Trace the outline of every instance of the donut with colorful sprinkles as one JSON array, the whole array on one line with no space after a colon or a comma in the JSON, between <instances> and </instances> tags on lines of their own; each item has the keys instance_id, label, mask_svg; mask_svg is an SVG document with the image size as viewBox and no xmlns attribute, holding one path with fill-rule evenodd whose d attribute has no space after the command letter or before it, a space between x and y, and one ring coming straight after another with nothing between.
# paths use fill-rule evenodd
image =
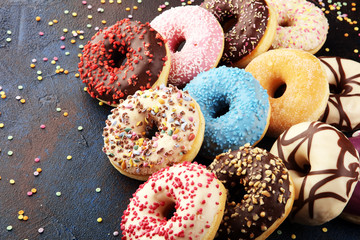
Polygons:
<instances>
[{"instance_id":1,"label":"donut with colorful sprinkles","mask_svg":"<svg viewBox=\"0 0 360 240\"><path fill-rule=\"evenodd\" d=\"M265 150L257 147L253 148L248 143L236 150L230 151L218 155L208 167L224 185L227 190L227 202L223 219L218 231L218 239L266 239L286 218L290 213L294 200L295 192L292 180L287 169L282 160Z\"/></svg>"},{"instance_id":2,"label":"donut with colorful sprinkles","mask_svg":"<svg viewBox=\"0 0 360 240\"><path fill-rule=\"evenodd\" d=\"M206 71L217 66L223 53L224 45L224 33L222 28L216 18L210 13L199 6L182 6L169 9L165 11L156 17L150 22L151 26L164 36L168 42L170 50L171 60L171 67L168 82L176 86L182 87L194 78L198 74L203 71Z\"/></svg>"},{"instance_id":3,"label":"donut with colorful sprinkles","mask_svg":"<svg viewBox=\"0 0 360 240\"><path fill-rule=\"evenodd\" d=\"M270 5L264 0L236 0L232 1L216 0L206 0L200 5L215 15L224 29L225 39L225 43L224 52L221 59L221 64L223 64L240 67L245 67L253 58L269 49L274 39L277 25L277 18L276 13Z\"/></svg>"},{"instance_id":4,"label":"donut with colorful sprinkles","mask_svg":"<svg viewBox=\"0 0 360 240\"><path fill-rule=\"evenodd\" d=\"M319 51L326 41L329 27L328 21L321 9L316 6L315 4L305 0L267 0L274 8L278 15L278 25L276 31L275 39L271 47L275 49L280 48L289 48L300 49L308 52L314 54Z\"/></svg>"},{"instance_id":5,"label":"donut with colorful sprinkles","mask_svg":"<svg viewBox=\"0 0 360 240\"><path fill-rule=\"evenodd\" d=\"M186 161L192 161L196 156L201 146L203 140L205 124L201 110L195 100L186 92L184 92L171 85L168 87L161 85L160 87L143 91L139 90L133 95L129 95L126 100L121 100L117 108L114 108L106 121L106 125L103 132L104 142L103 150L106 154L114 167L123 174L132 178L140 180L145 180L153 173L167 166Z\"/></svg>"},{"instance_id":6,"label":"donut with colorful sprinkles","mask_svg":"<svg viewBox=\"0 0 360 240\"><path fill-rule=\"evenodd\" d=\"M196 100L200 107L205 119L205 131L204 140L200 154L207 158L212 158L221 153L231 148L233 149L248 143L255 145L262 139L267 130L271 113L269 98L267 92L251 74L239 68L223 66L201 73L190 82L184 89Z\"/></svg>"},{"instance_id":7,"label":"donut with colorful sprinkles","mask_svg":"<svg viewBox=\"0 0 360 240\"><path fill-rule=\"evenodd\" d=\"M194 163L184 162L163 169L153 174L148 180L137 189L122 217L121 228L124 240L131 239L175 239L212 240L216 233L224 213L224 209L226 200L226 190L221 182L216 178L214 174L207 170L205 166ZM171 215L171 210L175 212Z\"/></svg>"},{"instance_id":8,"label":"donut with colorful sprinkles","mask_svg":"<svg viewBox=\"0 0 360 240\"><path fill-rule=\"evenodd\" d=\"M167 83L167 79L170 69L170 59L166 42L159 33L152 28L149 23L142 23L138 21L132 21L128 19L123 19L115 24L98 31L84 47L82 56L78 65L81 78L87 86L87 90L92 97L101 100L107 104L115 106L123 99L139 90L149 89Z\"/></svg>"}]
</instances>

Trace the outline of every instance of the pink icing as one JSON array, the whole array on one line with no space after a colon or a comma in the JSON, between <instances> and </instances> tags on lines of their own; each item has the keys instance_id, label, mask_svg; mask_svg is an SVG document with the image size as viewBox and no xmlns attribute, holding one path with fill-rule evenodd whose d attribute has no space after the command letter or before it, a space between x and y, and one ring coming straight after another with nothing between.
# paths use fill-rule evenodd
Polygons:
<instances>
[{"instance_id":1,"label":"pink icing","mask_svg":"<svg viewBox=\"0 0 360 240\"><path fill-rule=\"evenodd\" d=\"M215 17L208 11L198 6L182 6L169 9L155 18L150 24L157 31L168 41L171 54L171 67L168 82L177 86L183 86L195 77L200 72L209 70L211 68L216 67L222 54L224 41L224 34L222 28ZM185 44L181 50L177 51L180 44L185 41Z\"/></svg>"}]
</instances>

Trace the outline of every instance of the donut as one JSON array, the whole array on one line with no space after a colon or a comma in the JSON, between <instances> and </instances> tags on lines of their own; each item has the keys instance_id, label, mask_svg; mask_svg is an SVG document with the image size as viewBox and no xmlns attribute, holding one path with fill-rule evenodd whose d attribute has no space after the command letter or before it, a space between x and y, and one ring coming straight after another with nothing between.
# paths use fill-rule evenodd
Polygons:
<instances>
[{"instance_id":1,"label":"donut","mask_svg":"<svg viewBox=\"0 0 360 240\"><path fill-rule=\"evenodd\" d=\"M341 214L352 194L359 178L359 154L346 136L334 127L328 124L317 121L300 123L293 126L280 135L270 150L271 153L281 158L284 162L289 171L294 183L295 189L295 199L292 211L289 216L292 221L307 225L321 225L333 219Z\"/></svg>"},{"instance_id":2,"label":"donut","mask_svg":"<svg viewBox=\"0 0 360 240\"><path fill-rule=\"evenodd\" d=\"M329 85L326 79L326 73L319 60L313 55L304 51L295 49L277 49L271 50L256 57L245 69L253 75L268 92L272 110L269 127L267 135L271 137L277 137L284 131L295 124L306 121L317 121L324 112L329 96Z\"/></svg>"},{"instance_id":3,"label":"donut","mask_svg":"<svg viewBox=\"0 0 360 240\"><path fill-rule=\"evenodd\" d=\"M162 169L154 174L143 184L137 189L122 217L121 224L123 239L184 239L209 240L213 239L219 226L223 216L226 199L226 190L221 182L216 178L214 174L207 170L205 166L193 163L185 162ZM171 210L175 212L171 215Z\"/></svg>"},{"instance_id":4,"label":"donut","mask_svg":"<svg viewBox=\"0 0 360 240\"><path fill-rule=\"evenodd\" d=\"M360 224L360 207L359 209L360 203L360 185L358 181L357 183L354 190L352 195L346 206L340 216L342 218L353 223ZM360 153L360 131L356 131L351 137L349 137L350 142L354 145L355 149Z\"/></svg>"},{"instance_id":5,"label":"donut","mask_svg":"<svg viewBox=\"0 0 360 240\"><path fill-rule=\"evenodd\" d=\"M170 73L168 79L169 83L179 87L183 87L187 83L193 79L198 73L208 70L217 66L223 53L224 43L224 34L222 28L219 23L213 15L199 6L182 6L175 7L165 11L153 19L150 24L154 28L166 38L170 47L171 63ZM179 49L180 45L183 48Z\"/></svg>"},{"instance_id":6,"label":"donut","mask_svg":"<svg viewBox=\"0 0 360 240\"><path fill-rule=\"evenodd\" d=\"M254 145L258 143L263 137L267 130L271 111L268 96L265 89L263 89L253 76L242 69L230 67L223 66L201 73L183 88L196 100L199 105L205 119L205 128L204 141L200 153L204 158L212 159L217 155L230 149L235 149L247 143Z\"/></svg>"},{"instance_id":7,"label":"donut","mask_svg":"<svg viewBox=\"0 0 360 240\"><path fill-rule=\"evenodd\" d=\"M78 65L81 79L87 85L87 90L91 97L96 98L109 105L116 106L121 99L125 99L128 95L132 95L138 90L143 90L158 86L167 83L167 79L170 69L170 56L166 42L158 32L151 28L149 23L142 23L138 21L131 21L128 19L124 19L111 26L98 31L84 47L82 56Z\"/></svg>"},{"instance_id":8,"label":"donut","mask_svg":"<svg viewBox=\"0 0 360 240\"><path fill-rule=\"evenodd\" d=\"M326 40L329 27L328 21L321 9L312 3L305 0L266 0L272 6L278 14L276 32L275 38L272 44L272 48L276 49L279 48L289 48L300 49L308 52L314 54L322 47Z\"/></svg>"},{"instance_id":9,"label":"donut","mask_svg":"<svg viewBox=\"0 0 360 240\"><path fill-rule=\"evenodd\" d=\"M285 219L290 213L294 199L295 192L293 184L288 172L282 160L263 149L257 147L253 148L250 144L246 144L237 150L231 151L218 155L210 165L209 168L224 185L227 190L227 203L225 207L224 217L218 231L218 235L219 239L266 239Z\"/></svg>"},{"instance_id":10,"label":"donut","mask_svg":"<svg viewBox=\"0 0 360 240\"><path fill-rule=\"evenodd\" d=\"M103 151L108 157L112 165L121 173L129 177L140 180L145 180L153 173L164 167L185 161L192 161L197 154L203 141L205 124L203 116L199 107L195 100L191 98L189 94L180 90L173 86L166 87L163 85L157 88L142 91L138 91L133 95L129 95L126 100L121 100L117 108L112 109L111 113L108 117L103 131L104 143Z\"/></svg>"},{"instance_id":11,"label":"donut","mask_svg":"<svg viewBox=\"0 0 360 240\"><path fill-rule=\"evenodd\" d=\"M201 6L214 14L224 29L225 43L224 52L221 59L221 63L229 66L244 67L255 57L260 54L267 51L271 46L274 39L277 25L276 18L277 20L276 13L271 6L269 6L265 0L236 0L232 1L214 0L205 0Z\"/></svg>"},{"instance_id":12,"label":"donut","mask_svg":"<svg viewBox=\"0 0 360 240\"><path fill-rule=\"evenodd\" d=\"M337 57L327 57L323 56L319 58L326 70L328 80L330 87L330 96L324 113L320 120L334 126L338 129L344 132L351 132L360 129L360 63L353 60Z\"/></svg>"}]
</instances>

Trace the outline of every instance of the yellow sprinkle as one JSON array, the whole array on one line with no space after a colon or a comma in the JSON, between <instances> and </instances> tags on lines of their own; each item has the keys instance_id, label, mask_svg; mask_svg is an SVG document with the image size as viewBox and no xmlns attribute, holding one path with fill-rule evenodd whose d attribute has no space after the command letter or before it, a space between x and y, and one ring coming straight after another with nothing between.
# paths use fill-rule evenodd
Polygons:
<instances>
[{"instance_id":1,"label":"yellow sprinkle","mask_svg":"<svg viewBox=\"0 0 360 240\"><path fill-rule=\"evenodd\" d=\"M99 1L103 4L107 1L104 0Z\"/></svg>"},{"instance_id":2,"label":"yellow sprinkle","mask_svg":"<svg viewBox=\"0 0 360 240\"><path fill-rule=\"evenodd\" d=\"M133 6L133 9L136 10L139 8L137 6Z\"/></svg>"},{"instance_id":3,"label":"yellow sprinkle","mask_svg":"<svg viewBox=\"0 0 360 240\"><path fill-rule=\"evenodd\" d=\"M41 19L41 18L42 17L38 16L35 18L38 23Z\"/></svg>"},{"instance_id":4,"label":"yellow sprinkle","mask_svg":"<svg viewBox=\"0 0 360 240\"><path fill-rule=\"evenodd\" d=\"M77 40L73 39L70 41L72 44L76 43L76 41Z\"/></svg>"},{"instance_id":5,"label":"yellow sprinkle","mask_svg":"<svg viewBox=\"0 0 360 240\"><path fill-rule=\"evenodd\" d=\"M80 76L79 72L78 74L77 72L75 75L76 78L79 78Z\"/></svg>"},{"instance_id":6,"label":"yellow sprinkle","mask_svg":"<svg viewBox=\"0 0 360 240\"><path fill-rule=\"evenodd\" d=\"M193 108L195 108L195 103L193 102L189 104L191 105L190 106Z\"/></svg>"},{"instance_id":7,"label":"yellow sprinkle","mask_svg":"<svg viewBox=\"0 0 360 240\"><path fill-rule=\"evenodd\" d=\"M70 72L68 70L64 70L64 74L68 75L67 74Z\"/></svg>"},{"instance_id":8,"label":"yellow sprinkle","mask_svg":"<svg viewBox=\"0 0 360 240\"><path fill-rule=\"evenodd\" d=\"M54 19L53 22L53 23L57 24L55 23L58 23L58 20Z\"/></svg>"},{"instance_id":9,"label":"yellow sprinkle","mask_svg":"<svg viewBox=\"0 0 360 240\"><path fill-rule=\"evenodd\" d=\"M23 105L26 101L25 99L21 99L20 101Z\"/></svg>"},{"instance_id":10,"label":"yellow sprinkle","mask_svg":"<svg viewBox=\"0 0 360 240\"><path fill-rule=\"evenodd\" d=\"M98 219L97 217L97 222L100 223L104 220L100 217Z\"/></svg>"},{"instance_id":11,"label":"yellow sprinkle","mask_svg":"<svg viewBox=\"0 0 360 240\"><path fill-rule=\"evenodd\" d=\"M294 234L292 234L291 237L292 239L296 239L296 235Z\"/></svg>"},{"instance_id":12,"label":"yellow sprinkle","mask_svg":"<svg viewBox=\"0 0 360 240\"><path fill-rule=\"evenodd\" d=\"M81 35L80 34L79 39L83 40L85 38L83 37L85 36Z\"/></svg>"},{"instance_id":13,"label":"yellow sprinkle","mask_svg":"<svg viewBox=\"0 0 360 240\"><path fill-rule=\"evenodd\" d=\"M103 106L104 104L104 103L100 101L99 104L99 106Z\"/></svg>"},{"instance_id":14,"label":"yellow sprinkle","mask_svg":"<svg viewBox=\"0 0 360 240\"><path fill-rule=\"evenodd\" d=\"M42 76L38 76L37 78L39 81L43 80L43 77Z\"/></svg>"},{"instance_id":15,"label":"yellow sprinkle","mask_svg":"<svg viewBox=\"0 0 360 240\"><path fill-rule=\"evenodd\" d=\"M18 219L21 220L22 220L24 216L22 215L18 215Z\"/></svg>"},{"instance_id":16,"label":"yellow sprinkle","mask_svg":"<svg viewBox=\"0 0 360 240\"><path fill-rule=\"evenodd\" d=\"M354 30L357 31L359 30L359 27L354 27Z\"/></svg>"},{"instance_id":17,"label":"yellow sprinkle","mask_svg":"<svg viewBox=\"0 0 360 240\"><path fill-rule=\"evenodd\" d=\"M82 58L82 53L79 53L77 56L80 58L81 56Z\"/></svg>"},{"instance_id":18,"label":"yellow sprinkle","mask_svg":"<svg viewBox=\"0 0 360 240\"><path fill-rule=\"evenodd\" d=\"M55 73L59 74L61 72L59 71L61 70L57 69L56 68Z\"/></svg>"},{"instance_id":19,"label":"yellow sprinkle","mask_svg":"<svg viewBox=\"0 0 360 240\"><path fill-rule=\"evenodd\" d=\"M358 53L359 52L358 49L354 49L354 53Z\"/></svg>"},{"instance_id":20,"label":"yellow sprinkle","mask_svg":"<svg viewBox=\"0 0 360 240\"><path fill-rule=\"evenodd\" d=\"M329 230L325 227L323 227L322 230L323 232L327 232Z\"/></svg>"},{"instance_id":21,"label":"yellow sprinkle","mask_svg":"<svg viewBox=\"0 0 360 240\"><path fill-rule=\"evenodd\" d=\"M68 112L64 112L63 116L66 117L68 116Z\"/></svg>"},{"instance_id":22,"label":"yellow sprinkle","mask_svg":"<svg viewBox=\"0 0 360 240\"><path fill-rule=\"evenodd\" d=\"M162 8L160 8L156 9L160 12L162 11Z\"/></svg>"},{"instance_id":23,"label":"yellow sprinkle","mask_svg":"<svg viewBox=\"0 0 360 240\"><path fill-rule=\"evenodd\" d=\"M5 93L4 95L3 93L1 96L2 99L5 99L6 97Z\"/></svg>"},{"instance_id":24,"label":"yellow sprinkle","mask_svg":"<svg viewBox=\"0 0 360 240\"><path fill-rule=\"evenodd\" d=\"M37 189L36 188L32 188L31 191L32 193L36 193L37 191Z\"/></svg>"},{"instance_id":25,"label":"yellow sprinkle","mask_svg":"<svg viewBox=\"0 0 360 240\"><path fill-rule=\"evenodd\" d=\"M325 48L325 51L328 52L331 50L329 48Z\"/></svg>"},{"instance_id":26,"label":"yellow sprinkle","mask_svg":"<svg viewBox=\"0 0 360 240\"><path fill-rule=\"evenodd\" d=\"M86 92L88 88L86 86L85 88L84 86L83 91Z\"/></svg>"},{"instance_id":27,"label":"yellow sprinkle","mask_svg":"<svg viewBox=\"0 0 360 240\"><path fill-rule=\"evenodd\" d=\"M156 107L153 107L154 112L157 113L159 112L159 110L158 106L154 106Z\"/></svg>"},{"instance_id":28,"label":"yellow sprinkle","mask_svg":"<svg viewBox=\"0 0 360 240\"><path fill-rule=\"evenodd\" d=\"M71 154L70 156L69 154L67 157L67 160L71 160L72 158Z\"/></svg>"},{"instance_id":29,"label":"yellow sprinkle","mask_svg":"<svg viewBox=\"0 0 360 240\"><path fill-rule=\"evenodd\" d=\"M42 173L42 169L41 168L37 168L36 171L40 173L41 171Z\"/></svg>"},{"instance_id":30,"label":"yellow sprinkle","mask_svg":"<svg viewBox=\"0 0 360 240\"><path fill-rule=\"evenodd\" d=\"M0 123L0 128L3 128L4 127L4 123ZM0 179L1 179L1 178L0 177Z\"/></svg>"},{"instance_id":31,"label":"yellow sprinkle","mask_svg":"<svg viewBox=\"0 0 360 240\"><path fill-rule=\"evenodd\" d=\"M109 0L110 5L111 4L115 2L113 0Z\"/></svg>"},{"instance_id":32,"label":"yellow sprinkle","mask_svg":"<svg viewBox=\"0 0 360 240\"><path fill-rule=\"evenodd\" d=\"M175 128L174 134L176 134L180 131L179 130L178 128Z\"/></svg>"},{"instance_id":33,"label":"yellow sprinkle","mask_svg":"<svg viewBox=\"0 0 360 240\"><path fill-rule=\"evenodd\" d=\"M35 64L30 64L31 69L32 68L35 68Z\"/></svg>"},{"instance_id":34,"label":"yellow sprinkle","mask_svg":"<svg viewBox=\"0 0 360 240\"><path fill-rule=\"evenodd\" d=\"M101 22L102 24L106 24L106 20L102 20Z\"/></svg>"},{"instance_id":35,"label":"yellow sprinkle","mask_svg":"<svg viewBox=\"0 0 360 240\"><path fill-rule=\"evenodd\" d=\"M54 24L51 20L48 24L50 26L52 26Z\"/></svg>"},{"instance_id":36,"label":"yellow sprinkle","mask_svg":"<svg viewBox=\"0 0 360 240\"><path fill-rule=\"evenodd\" d=\"M10 179L9 182L9 183L13 185L14 183L15 185L15 180L14 179Z\"/></svg>"},{"instance_id":37,"label":"yellow sprinkle","mask_svg":"<svg viewBox=\"0 0 360 240\"><path fill-rule=\"evenodd\" d=\"M76 17L77 15L76 11L75 13L74 11L72 14L73 17Z\"/></svg>"},{"instance_id":38,"label":"yellow sprinkle","mask_svg":"<svg viewBox=\"0 0 360 240\"><path fill-rule=\"evenodd\" d=\"M158 101L160 104L164 104L165 103L164 99L161 98L160 97Z\"/></svg>"},{"instance_id":39,"label":"yellow sprinkle","mask_svg":"<svg viewBox=\"0 0 360 240\"><path fill-rule=\"evenodd\" d=\"M130 7L126 7L125 9L126 11L130 11L131 10Z\"/></svg>"},{"instance_id":40,"label":"yellow sprinkle","mask_svg":"<svg viewBox=\"0 0 360 240\"><path fill-rule=\"evenodd\" d=\"M23 215L24 214L24 210L19 210L18 213L19 215Z\"/></svg>"}]
</instances>

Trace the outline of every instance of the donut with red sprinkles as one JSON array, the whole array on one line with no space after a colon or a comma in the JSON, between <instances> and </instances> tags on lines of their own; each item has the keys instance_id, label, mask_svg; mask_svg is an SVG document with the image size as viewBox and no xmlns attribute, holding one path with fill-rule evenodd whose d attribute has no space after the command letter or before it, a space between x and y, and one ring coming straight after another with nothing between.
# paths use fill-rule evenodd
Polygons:
<instances>
[{"instance_id":1,"label":"donut with red sprinkles","mask_svg":"<svg viewBox=\"0 0 360 240\"><path fill-rule=\"evenodd\" d=\"M214 238L222 218L226 200L226 191L222 183L216 178L214 174L207 170L205 166L196 163L184 162L163 169L153 174L148 180L138 188L130 202L122 217L121 228L123 236L122 240L131 239L197 239L202 240Z\"/></svg>"},{"instance_id":2,"label":"donut with red sprinkles","mask_svg":"<svg viewBox=\"0 0 360 240\"><path fill-rule=\"evenodd\" d=\"M128 19L124 19L111 26L98 31L84 47L82 56L78 65L81 79L87 86L87 90L91 97L96 98L110 105L116 106L121 98L123 99L139 90L144 90L167 83L167 79L170 69L170 61L167 44L163 37L147 23L142 23L138 21L131 21Z\"/></svg>"}]
</instances>

